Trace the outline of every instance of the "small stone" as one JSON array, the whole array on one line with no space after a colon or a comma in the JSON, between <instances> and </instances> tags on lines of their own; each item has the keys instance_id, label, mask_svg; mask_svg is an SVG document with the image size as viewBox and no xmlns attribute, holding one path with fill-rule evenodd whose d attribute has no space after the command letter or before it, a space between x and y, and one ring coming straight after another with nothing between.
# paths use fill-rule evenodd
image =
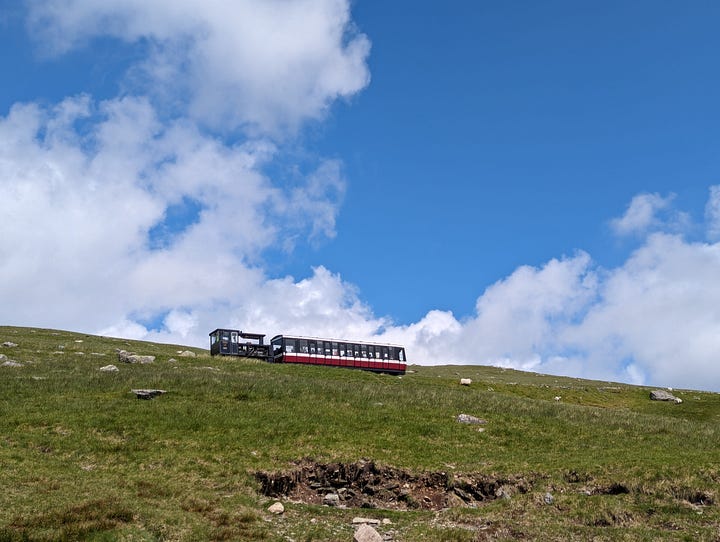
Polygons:
<instances>
[{"instance_id":1,"label":"small stone","mask_svg":"<svg viewBox=\"0 0 720 542\"><path fill-rule=\"evenodd\" d=\"M100 371L107 372L119 372L119 370L117 367L117 366L111 364L111 365L104 366L99 369Z\"/></svg>"},{"instance_id":2,"label":"small stone","mask_svg":"<svg viewBox=\"0 0 720 542\"><path fill-rule=\"evenodd\" d=\"M18 345L17 343L9 342L11 341L7 341L3 343L2 342L2 346L11 348L13 347L17 347Z\"/></svg>"},{"instance_id":3,"label":"small stone","mask_svg":"<svg viewBox=\"0 0 720 542\"><path fill-rule=\"evenodd\" d=\"M355 517L352 521L353 525L367 524L370 525L378 525L380 524L380 520L369 518L359 517Z\"/></svg>"},{"instance_id":4,"label":"small stone","mask_svg":"<svg viewBox=\"0 0 720 542\"><path fill-rule=\"evenodd\" d=\"M384 542L383 538L374 528L367 524L363 524L356 530L354 535L353 542Z\"/></svg>"},{"instance_id":5,"label":"small stone","mask_svg":"<svg viewBox=\"0 0 720 542\"><path fill-rule=\"evenodd\" d=\"M132 389L130 392L135 394L138 399L148 400L152 399L157 396L167 393L165 390L153 389Z\"/></svg>"},{"instance_id":6,"label":"small stone","mask_svg":"<svg viewBox=\"0 0 720 542\"><path fill-rule=\"evenodd\" d=\"M486 420L481 419L467 414L459 414L456 418L457 423L474 424L483 424L487 423Z\"/></svg>"},{"instance_id":7,"label":"small stone","mask_svg":"<svg viewBox=\"0 0 720 542\"><path fill-rule=\"evenodd\" d=\"M196 355L194 352L187 350L183 351L178 353L180 354L177 354L181 357L196 357Z\"/></svg>"},{"instance_id":8,"label":"small stone","mask_svg":"<svg viewBox=\"0 0 720 542\"><path fill-rule=\"evenodd\" d=\"M392 525L392 521L388 518L383 518L382 523L382 525Z\"/></svg>"},{"instance_id":9,"label":"small stone","mask_svg":"<svg viewBox=\"0 0 720 542\"><path fill-rule=\"evenodd\" d=\"M468 378L461 378L460 380L460 384L465 386L469 386L472 384L472 380Z\"/></svg>"},{"instance_id":10,"label":"small stone","mask_svg":"<svg viewBox=\"0 0 720 542\"><path fill-rule=\"evenodd\" d=\"M283 504L280 502L276 502L268 508L268 512L275 514L283 514L285 510Z\"/></svg>"},{"instance_id":11,"label":"small stone","mask_svg":"<svg viewBox=\"0 0 720 542\"><path fill-rule=\"evenodd\" d=\"M8 359L6 355L2 354L0 354L0 361L3 361Z\"/></svg>"},{"instance_id":12,"label":"small stone","mask_svg":"<svg viewBox=\"0 0 720 542\"><path fill-rule=\"evenodd\" d=\"M323 504L334 507L338 506L340 503L340 498L338 494L336 493L327 493L323 499Z\"/></svg>"},{"instance_id":13,"label":"small stone","mask_svg":"<svg viewBox=\"0 0 720 542\"><path fill-rule=\"evenodd\" d=\"M23 364L10 360L1 363L0 367L4 367L15 368L23 367Z\"/></svg>"},{"instance_id":14,"label":"small stone","mask_svg":"<svg viewBox=\"0 0 720 542\"><path fill-rule=\"evenodd\" d=\"M548 492L546 492L543 498L545 504L549 505L553 504L554 500L554 498L552 494Z\"/></svg>"}]
</instances>

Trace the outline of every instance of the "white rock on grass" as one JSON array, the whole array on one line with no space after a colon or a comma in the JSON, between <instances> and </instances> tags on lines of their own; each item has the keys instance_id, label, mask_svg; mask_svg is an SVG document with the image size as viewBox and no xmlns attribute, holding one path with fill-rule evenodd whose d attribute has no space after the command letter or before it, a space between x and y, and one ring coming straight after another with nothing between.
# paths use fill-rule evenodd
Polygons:
<instances>
[{"instance_id":1,"label":"white rock on grass","mask_svg":"<svg viewBox=\"0 0 720 542\"><path fill-rule=\"evenodd\" d=\"M457 423L474 424L483 424L487 423L486 420L473 416L466 414L459 414L456 418Z\"/></svg>"},{"instance_id":2,"label":"white rock on grass","mask_svg":"<svg viewBox=\"0 0 720 542\"><path fill-rule=\"evenodd\" d=\"M10 360L1 363L0 367L4 367L15 368L23 367L23 364Z\"/></svg>"},{"instance_id":3,"label":"white rock on grass","mask_svg":"<svg viewBox=\"0 0 720 542\"><path fill-rule=\"evenodd\" d=\"M107 372L119 372L119 370L117 366L111 364L111 365L104 366L99 369L100 371Z\"/></svg>"},{"instance_id":4,"label":"white rock on grass","mask_svg":"<svg viewBox=\"0 0 720 542\"><path fill-rule=\"evenodd\" d=\"M268 509L268 512L275 514L283 514L284 512L284 508L283 504L279 502L275 502L275 503L271 505Z\"/></svg>"},{"instance_id":5,"label":"white rock on grass","mask_svg":"<svg viewBox=\"0 0 720 542\"><path fill-rule=\"evenodd\" d=\"M383 538L374 528L367 524L363 524L355 531L353 539L354 542L384 542Z\"/></svg>"}]
</instances>

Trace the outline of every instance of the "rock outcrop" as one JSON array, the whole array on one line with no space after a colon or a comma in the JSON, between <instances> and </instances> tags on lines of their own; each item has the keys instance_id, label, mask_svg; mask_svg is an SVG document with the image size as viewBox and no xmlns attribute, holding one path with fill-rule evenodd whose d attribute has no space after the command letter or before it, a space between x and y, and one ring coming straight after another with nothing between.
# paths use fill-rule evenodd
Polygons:
<instances>
[{"instance_id":1,"label":"rock outcrop","mask_svg":"<svg viewBox=\"0 0 720 542\"><path fill-rule=\"evenodd\" d=\"M650 399L656 401L662 401L673 402L677 404L682 403L682 399L675 396L671 393L665 390L654 390L650 392Z\"/></svg>"}]
</instances>

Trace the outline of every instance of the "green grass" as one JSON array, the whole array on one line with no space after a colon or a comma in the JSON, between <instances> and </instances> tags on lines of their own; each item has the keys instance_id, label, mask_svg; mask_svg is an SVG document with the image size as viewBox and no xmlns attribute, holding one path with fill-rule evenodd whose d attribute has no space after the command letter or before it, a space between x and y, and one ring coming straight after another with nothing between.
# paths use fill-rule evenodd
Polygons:
<instances>
[{"instance_id":1,"label":"green grass","mask_svg":"<svg viewBox=\"0 0 720 542\"><path fill-rule=\"evenodd\" d=\"M179 357L180 346L161 345L48 330L0 327L0 342L11 341L19 345L0 352L24 366L0 368L0 541L33 540L351 540L353 515L388 518L396 541L544 540L717 540L720 535L720 493L720 394L675 390L683 405L650 402L648 388L534 374L480 366L413 367L403 378L334 368L274 365L251 360L212 357L199 348L195 358ZM309 457L322 462L353 462L362 458L414 472L441 471L457 476L473 473L524 477L533 481L530 491L470 508L455 507L442 511L341 510L287 501L283 516L267 515L268 500L259 494L254 472L290 470L294 461ZM157 356L153 365L118 364L117 348ZM162 388L169 393L150 401L139 401L129 391L133 388ZM453 421L462 412L488 420L483 431ZM119 366L119 373L103 373L98 368L111 363ZM459 386L460 377L474 379L471 387ZM547 491L553 495L553 504L543 502Z\"/></svg>"}]
</instances>

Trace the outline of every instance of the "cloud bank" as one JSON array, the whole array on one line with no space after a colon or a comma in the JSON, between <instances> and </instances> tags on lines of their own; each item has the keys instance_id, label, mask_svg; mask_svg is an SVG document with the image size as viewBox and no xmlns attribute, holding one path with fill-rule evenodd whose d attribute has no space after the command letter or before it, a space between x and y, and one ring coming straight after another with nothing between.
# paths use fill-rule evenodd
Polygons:
<instances>
[{"instance_id":1,"label":"cloud bank","mask_svg":"<svg viewBox=\"0 0 720 542\"><path fill-rule=\"evenodd\" d=\"M291 186L267 174L273 164L285 159L282 146L306 123L321 121L336 101L350 99L369 83L369 39L353 26L347 0L250 0L228 3L179 0L173 2L38 0L30 3L29 28L47 55L60 55L108 35L143 51L124 75L121 94L109 97L71 96L55 104L19 103L0 116L0 318L10 324L56 327L121 336L205 346L209 330L225 325L248 330L376 339L405 344L412 362L487 364L575 376L720 390L720 185L710 187L704 222L705 241L687 239L689 215L675 209L673 195L638 194L622 216L609 221L614 234L634 237L639 245L622 265L606 270L584 252L552 258L539 267L523 266L488 287L476 301L474 313L464 318L434 309L418 322L402 324L374 314L357 287L321 265L302 278L268 276L262 256L271 246L291 250L298 243L333 237L345 190L342 163L315 156Z\"/></svg>"}]
</instances>

